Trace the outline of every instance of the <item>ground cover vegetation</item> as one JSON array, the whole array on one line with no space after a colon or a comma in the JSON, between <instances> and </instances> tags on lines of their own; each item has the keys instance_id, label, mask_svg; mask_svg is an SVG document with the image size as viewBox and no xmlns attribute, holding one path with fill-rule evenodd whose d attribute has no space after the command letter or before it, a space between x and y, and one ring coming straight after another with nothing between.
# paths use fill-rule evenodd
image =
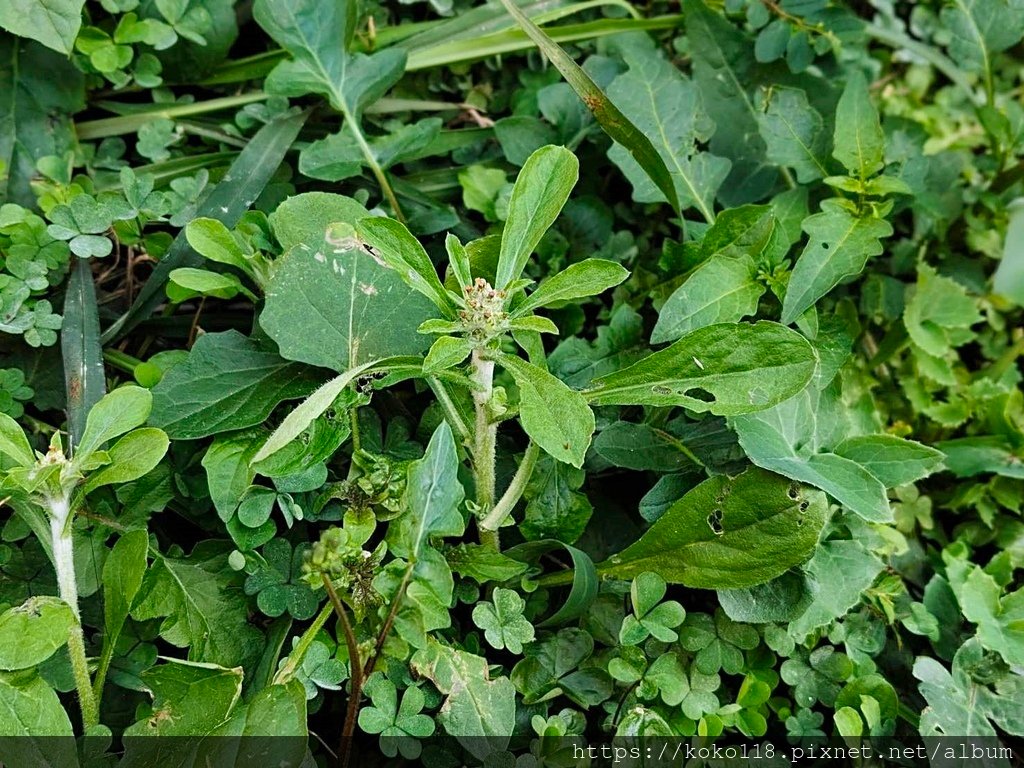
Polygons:
<instances>
[{"instance_id":1,"label":"ground cover vegetation","mask_svg":"<svg viewBox=\"0 0 1024 768\"><path fill-rule=\"evenodd\" d=\"M233 736L294 736L261 745L260 764L401 764L501 768L581 764L566 743L601 744L617 736L682 738L696 745L871 735L914 745L922 735L1024 737L1024 406L1020 361L1024 348L1024 3L1018 0L840 2L836 0L524 0L17 0L0 4L0 738L8 765L248 765ZM167 750L141 736L186 737Z\"/></svg>"}]
</instances>

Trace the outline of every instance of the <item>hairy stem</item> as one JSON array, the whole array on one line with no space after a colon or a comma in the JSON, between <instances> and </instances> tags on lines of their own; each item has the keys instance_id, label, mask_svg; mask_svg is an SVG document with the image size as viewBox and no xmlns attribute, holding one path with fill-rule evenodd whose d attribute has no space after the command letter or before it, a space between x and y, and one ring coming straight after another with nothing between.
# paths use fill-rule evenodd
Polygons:
<instances>
[{"instance_id":1,"label":"hairy stem","mask_svg":"<svg viewBox=\"0 0 1024 768\"><path fill-rule=\"evenodd\" d=\"M70 502L67 496L50 500L47 504L50 519L52 548L60 598L70 606L76 619L69 633L68 648L72 669L81 709L84 729L88 729L99 724L98 708L89 673L79 609L77 587L74 565Z\"/></svg>"},{"instance_id":2,"label":"hairy stem","mask_svg":"<svg viewBox=\"0 0 1024 768\"><path fill-rule=\"evenodd\" d=\"M539 447L531 441L525 452L515 475L502 497L488 514L480 520L479 525L482 530L497 531L521 497L533 473L539 454Z\"/></svg>"},{"instance_id":3,"label":"hairy stem","mask_svg":"<svg viewBox=\"0 0 1024 768\"><path fill-rule=\"evenodd\" d=\"M490 411L490 403L493 393L494 362L485 358L479 347L472 352L472 379L476 385L473 394L475 418L473 453L473 465L476 488L476 500L481 517L485 519L495 504L495 477L497 424L493 421ZM500 550L500 541L497 531L478 526L481 543L495 550Z\"/></svg>"}]
</instances>

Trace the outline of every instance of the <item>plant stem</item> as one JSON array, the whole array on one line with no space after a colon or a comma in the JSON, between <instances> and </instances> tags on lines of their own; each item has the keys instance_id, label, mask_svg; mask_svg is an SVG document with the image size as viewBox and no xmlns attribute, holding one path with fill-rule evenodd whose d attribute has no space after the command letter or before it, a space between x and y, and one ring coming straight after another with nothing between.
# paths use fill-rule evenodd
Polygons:
<instances>
[{"instance_id":1,"label":"plant stem","mask_svg":"<svg viewBox=\"0 0 1024 768\"><path fill-rule=\"evenodd\" d=\"M273 680L273 685L283 685L292 680L304 660L306 654L317 634L321 631L334 610L333 604L328 601L309 627L303 632L284 665L277 673Z\"/></svg>"},{"instance_id":2,"label":"plant stem","mask_svg":"<svg viewBox=\"0 0 1024 768\"><path fill-rule=\"evenodd\" d=\"M515 475L502 497L488 514L480 520L479 527L483 530L497 531L521 497L533 473L539 454L539 448L532 440L526 450Z\"/></svg>"},{"instance_id":3,"label":"plant stem","mask_svg":"<svg viewBox=\"0 0 1024 768\"><path fill-rule=\"evenodd\" d=\"M56 571L60 598L71 607L76 620L69 633L68 649L76 687L78 693L84 728L88 729L99 724L98 708L89 674L84 638L80 617L74 562L70 502L67 496L49 500L47 505L50 521L54 565Z\"/></svg>"},{"instance_id":4,"label":"plant stem","mask_svg":"<svg viewBox=\"0 0 1024 768\"><path fill-rule=\"evenodd\" d=\"M426 380L434 393L443 409L448 420L462 441L467 441L471 436L470 431L458 411L444 383L438 377L430 377Z\"/></svg>"},{"instance_id":5,"label":"plant stem","mask_svg":"<svg viewBox=\"0 0 1024 768\"><path fill-rule=\"evenodd\" d=\"M405 218L392 187L364 135L361 127L352 114L344 100L339 98L338 102L341 107L342 115L358 145L366 162L377 181L384 196L392 208L394 216L400 223L405 223Z\"/></svg>"},{"instance_id":6,"label":"plant stem","mask_svg":"<svg viewBox=\"0 0 1024 768\"><path fill-rule=\"evenodd\" d=\"M495 478L497 425L492 419L490 411L490 403L493 393L494 361L485 358L482 350L478 348L472 352L472 370L471 377L476 386L473 392L475 415L473 461L476 489L476 500L481 517L485 519L495 503ZM487 529L478 525L481 543L494 550L500 550L500 541L497 531Z\"/></svg>"},{"instance_id":7,"label":"plant stem","mask_svg":"<svg viewBox=\"0 0 1024 768\"><path fill-rule=\"evenodd\" d=\"M388 614L378 634L374 650L363 669L363 678L366 679L373 672L384 646L404 597L405 591L414 569L415 563L411 562L407 567L389 608Z\"/></svg>"},{"instance_id":8,"label":"plant stem","mask_svg":"<svg viewBox=\"0 0 1024 768\"><path fill-rule=\"evenodd\" d=\"M350 760L352 741L360 701L363 682L362 667L358 646L352 626L348 619L347 613L329 578L325 573L321 576L331 604L341 623L349 655L350 665L350 694L339 746L339 768L347 768Z\"/></svg>"}]
</instances>

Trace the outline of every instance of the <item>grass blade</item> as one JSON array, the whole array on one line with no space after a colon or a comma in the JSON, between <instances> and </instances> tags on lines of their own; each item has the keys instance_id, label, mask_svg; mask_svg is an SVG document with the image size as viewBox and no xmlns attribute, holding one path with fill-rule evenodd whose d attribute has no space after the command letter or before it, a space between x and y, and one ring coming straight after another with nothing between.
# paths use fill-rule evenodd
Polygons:
<instances>
[{"instance_id":1,"label":"grass blade","mask_svg":"<svg viewBox=\"0 0 1024 768\"><path fill-rule=\"evenodd\" d=\"M194 211L194 217L209 217L218 219L230 228L234 226L242 215L259 195L277 169L308 116L308 111L292 116L280 118L261 128L235 160L222 180ZM189 245L182 229L166 255L159 263L128 311L103 333L102 342L107 343L121 337L145 319L163 300L162 290L171 272L179 267L197 267L204 261Z\"/></svg>"},{"instance_id":2,"label":"grass blade","mask_svg":"<svg viewBox=\"0 0 1024 768\"><path fill-rule=\"evenodd\" d=\"M678 212L680 207L673 180L662 158L649 140L611 101L586 73L567 53L510 0L501 0L502 4L529 37L559 71L591 112L604 131L614 140L626 148L668 200L674 211Z\"/></svg>"},{"instance_id":3,"label":"grass blade","mask_svg":"<svg viewBox=\"0 0 1024 768\"><path fill-rule=\"evenodd\" d=\"M87 259L75 258L75 263L70 275L65 299L61 343L67 398L68 429L72 446L76 446L84 430L87 416L91 408L105 394L105 372L103 364L97 301L90 263Z\"/></svg>"}]
</instances>

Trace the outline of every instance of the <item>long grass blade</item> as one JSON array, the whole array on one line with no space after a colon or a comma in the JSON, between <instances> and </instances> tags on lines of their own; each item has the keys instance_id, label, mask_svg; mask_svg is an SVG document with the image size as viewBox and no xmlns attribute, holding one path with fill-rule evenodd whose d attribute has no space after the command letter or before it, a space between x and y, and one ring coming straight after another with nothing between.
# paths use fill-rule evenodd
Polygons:
<instances>
[{"instance_id":1,"label":"long grass blade","mask_svg":"<svg viewBox=\"0 0 1024 768\"><path fill-rule=\"evenodd\" d=\"M87 416L91 408L105 394L105 378L96 293L89 261L75 257L67 287L61 336L61 348L64 368L67 403L68 428L72 448L76 446L84 430Z\"/></svg>"}]
</instances>

